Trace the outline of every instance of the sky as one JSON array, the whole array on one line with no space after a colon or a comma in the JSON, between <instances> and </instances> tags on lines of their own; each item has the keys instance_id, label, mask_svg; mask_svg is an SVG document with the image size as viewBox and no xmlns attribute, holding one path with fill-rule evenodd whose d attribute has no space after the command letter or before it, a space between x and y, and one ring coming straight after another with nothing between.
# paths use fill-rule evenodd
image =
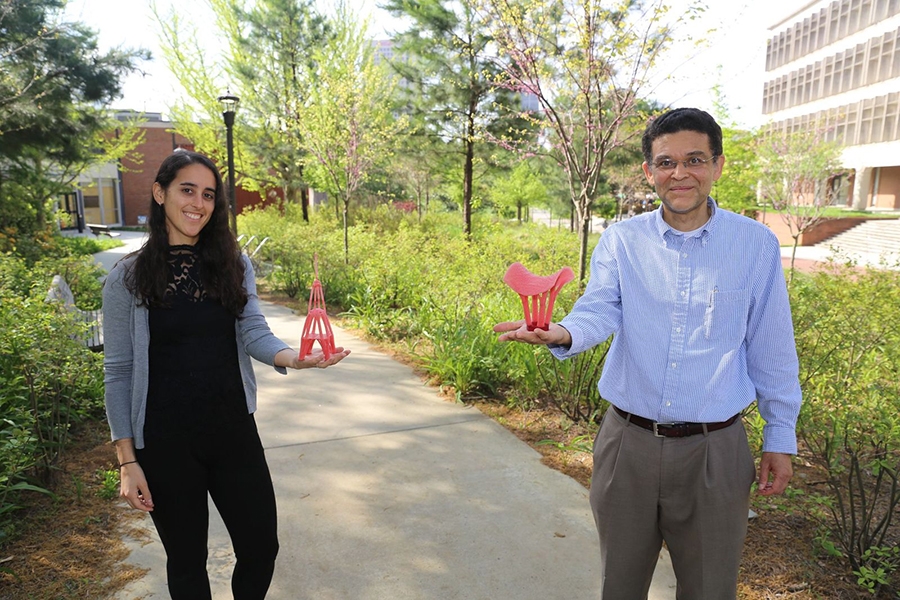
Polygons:
<instances>
[{"instance_id":1,"label":"sky","mask_svg":"<svg viewBox=\"0 0 900 600\"><path fill-rule=\"evenodd\" d=\"M761 104L765 59L765 44L770 34L768 26L806 4L809 0L706 0L709 6L702 16L691 23L693 37L707 40L702 47L686 43L669 48L659 63L659 70L652 86L652 97L670 107L695 106L711 111L713 107L713 88L718 84L722 89L731 119L739 126L752 127L762 124ZM158 43L159 27L150 9L151 0L70 0L65 15L66 19L84 22L97 31L101 51L112 47L143 48L150 50L153 58L139 65L140 71L128 76L123 85L123 98L114 103L114 108L167 114L169 108L179 96L179 86L166 67ZM156 0L160 14L166 14L174 3L182 15L188 14L198 29L204 45L215 49L217 43L208 7L203 0ZM374 37L386 39L402 25L376 6L379 0L349 0L351 4L370 18ZM670 4L673 14L688 4L697 4L688 0L673 0ZM330 0L317 0L321 11L328 12Z\"/></svg>"}]
</instances>

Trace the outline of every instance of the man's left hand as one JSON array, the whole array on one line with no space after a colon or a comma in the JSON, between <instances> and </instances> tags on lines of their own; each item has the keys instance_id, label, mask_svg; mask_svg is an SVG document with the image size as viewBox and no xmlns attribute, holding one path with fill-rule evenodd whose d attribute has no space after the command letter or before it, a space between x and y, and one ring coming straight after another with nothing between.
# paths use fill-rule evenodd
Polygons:
<instances>
[{"instance_id":1,"label":"man's left hand","mask_svg":"<svg viewBox=\"0 0 900 600\"><path fill-rule=\"evenodd\" d=\"M779 453L764 452L761 459L759 471L758 484L758 490L760 494L764 496L779 495L783 493L792 477L793 472L791 455Z\"/></svg>"}]
</instances>

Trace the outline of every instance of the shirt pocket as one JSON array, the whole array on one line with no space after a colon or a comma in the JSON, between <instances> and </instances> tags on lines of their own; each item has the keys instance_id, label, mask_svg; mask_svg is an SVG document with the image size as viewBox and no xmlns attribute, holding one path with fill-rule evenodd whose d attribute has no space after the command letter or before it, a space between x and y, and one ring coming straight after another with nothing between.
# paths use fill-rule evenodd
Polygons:
<instances>
[{"instance_id":1,"label":"shirt pocket","mask_svg":"<svg viewBox=\"0 0 900 600\"><path fill-rule=\"evenodd\" d=\"M730 345L736 345L743 341L746 331L749 303L749 290L721 290L715 288L709 292L708 303L704 318L704 334L706 339L711 341L724 342Z\"/></svg>"}]
</instances>

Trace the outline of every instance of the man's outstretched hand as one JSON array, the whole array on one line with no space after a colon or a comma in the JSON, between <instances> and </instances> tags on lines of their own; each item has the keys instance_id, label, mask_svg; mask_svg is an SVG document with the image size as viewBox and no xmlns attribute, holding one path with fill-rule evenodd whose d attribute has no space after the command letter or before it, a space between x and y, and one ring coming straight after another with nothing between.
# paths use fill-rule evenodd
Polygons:
<instances>
[{"instance_id":1,"label":"man's outstretched hand","mask_svg":"<svg viewBox=\"0 0 900 600\"><path fill-rule=\"evenodd\" d=\"M571 346L571 336L565 328L555 323L549 323L549 330L536 329L532 331L528 330L525 320L522 320L498 323L493 327L493 331L501 334L498 338L499 342L515 341L538 345L546 345L551 344L563 346Z\"/></svg>"}]
</instances>

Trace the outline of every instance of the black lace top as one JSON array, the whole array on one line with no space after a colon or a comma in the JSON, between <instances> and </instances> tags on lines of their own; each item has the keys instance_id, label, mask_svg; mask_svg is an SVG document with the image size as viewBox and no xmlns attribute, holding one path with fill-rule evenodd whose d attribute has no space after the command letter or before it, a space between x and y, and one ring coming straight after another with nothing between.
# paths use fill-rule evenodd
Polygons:
<instances>
[{"instance_id":1,"label":"black lace top","mask_svg":"<svg viewBox=\"0 0 900 600\"><path fill-rule=\"evenodd\" d=\"M158 439L180 434L194 435L214 432L249 418L238 360L234 317L219 303L209 298L202 285L202 275L194 246L171 246L169 253L169 281L166 297L169 307L150 307L149 385L144 433L147 439Z\"/></svg>"}]
</instances>

